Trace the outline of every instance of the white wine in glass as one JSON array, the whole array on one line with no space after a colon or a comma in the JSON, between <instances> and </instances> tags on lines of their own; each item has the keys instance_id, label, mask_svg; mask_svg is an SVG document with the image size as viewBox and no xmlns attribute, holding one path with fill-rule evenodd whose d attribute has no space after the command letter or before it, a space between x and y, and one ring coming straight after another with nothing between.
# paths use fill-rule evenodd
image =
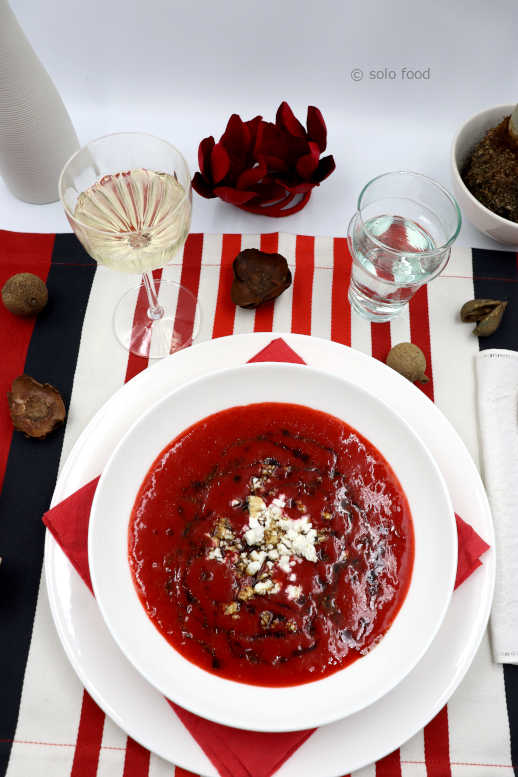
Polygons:
<instances>
[{"instance_id":1,"label":"white wine in glass","mask_svg":"<svg viewBox=\"0 0 518 777\"><path fill-rule=\"evenodd\" d=\"M123 346L137 355L149 358L162 357L191 343L196 335L199 325L199 312L196 300L189 290L174 282L161 280L159 293L150 271L167 265L183 247L190 228L192 194L188 167L180 152L167 142L143 133L120 133L95 140L74 154L65 166L60 178L59 190L68 220L87 252L99 263L121 272L143 274L143 284L125 294L115 309L114 318L115 334ZM142 289L147 294L147 310L136 304Z\"/></svg>"}]
</instances>

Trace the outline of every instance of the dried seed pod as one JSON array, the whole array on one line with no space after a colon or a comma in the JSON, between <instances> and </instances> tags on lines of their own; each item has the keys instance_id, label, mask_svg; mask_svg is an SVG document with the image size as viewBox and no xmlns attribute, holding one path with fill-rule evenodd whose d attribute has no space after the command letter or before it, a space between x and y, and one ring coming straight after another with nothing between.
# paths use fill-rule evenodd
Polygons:
<instances>
[{"instance_id":1,"label":"dried seed pod","mask_svg":"<svg viewBox=\"0 0 518 777\"><path fill-rule=\"evenodd\" d=\"M21 431L28 437L42 439L64 422L66 415L65 407L58 389L47 383L43 385L28 375L21 375L14 380L11 389L7 396L11 418L15 429Z\"/></svg>"},{"instance_id":2,"label":"dried seed pod","mask_svg":"<svg viewBox=\"0 0 518 777\"><path fill-rule=\"evenodd\" d=\"M478 322L490 313L497 307L502 304L500 300L486 299L475 299L467 302L462 306L460 313L461 320L464 322Z\"/></svg>"},{"instance_id":3,"label":"dried seed pod","mask_svg":"<svg viewBox=\"0 0 518 777\"><path fill-rule=\"evenodd\" d=\"M425 357L421 349L412 343L405 342L396 345L390 350L386 360L387 365L398 372L412 382L418 381L424 383L428 382L429 378L425 375L426 363Z\"/></svg>"},{"instance_id":4,"label":"dried seed pod","mask_svg":"<svg viewBox=\"0 0 518 777\"><path fill-rule=\"evenodd\" d=\"M231 291L231 297L234 304L246 308L255 308L262 304L275 298L291 285L292 277L286 260L282 255L263 252L257 249L245 249L238 254L233 263L234 279Z\"/></svg>"},{"instance_id":5,"label":"dried seed pod","mask_svg":"<svg viewBox=\"0 0 518 777\"><path fill-rule=\"evenodd\" d=\"M494 333L499 327L505 310L508 304L508 301L502 301L489 313L483 318L479 322L477 326L473 331L476 336L488 336Z\"/></svg>"},{"instance_id":6,"label":"dried seed pod","mask_svg":"<svg viewBox=\"0 0 518 777\"><path fill-rule=\"evenodd\" d=\"M35 315L42 311L46 305L48 300L48 293L46 285L42 279L31 273L19 273L10 277L3 286L1 294L3 303L8 310L12 313L19 316L28 316Z\"/></svg>"}]
</instances>

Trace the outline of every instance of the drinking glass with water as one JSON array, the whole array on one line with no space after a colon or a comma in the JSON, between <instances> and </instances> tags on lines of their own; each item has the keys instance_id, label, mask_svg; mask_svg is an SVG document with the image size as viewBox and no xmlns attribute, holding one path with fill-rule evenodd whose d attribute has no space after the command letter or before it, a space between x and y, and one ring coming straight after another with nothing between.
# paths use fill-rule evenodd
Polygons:
<instances>
[{"instance_id":1,"label":"drinking glass with water","mask_svg":"<svg viewBox=\"0 0 518 777\"><path fill-rule=\"evenodd\" d=\"M385 173L373 179L364 187L358 199L357 211L351 220L348 231L349 248L353 259L349 298L353 310L368 320L376 322L388 321L398 315L418 289L438 275L448 263L451 246L459 234L461 223L460 209L452 195L439 183L421 174L405 171Z\"/></svg>"}]
</instances>

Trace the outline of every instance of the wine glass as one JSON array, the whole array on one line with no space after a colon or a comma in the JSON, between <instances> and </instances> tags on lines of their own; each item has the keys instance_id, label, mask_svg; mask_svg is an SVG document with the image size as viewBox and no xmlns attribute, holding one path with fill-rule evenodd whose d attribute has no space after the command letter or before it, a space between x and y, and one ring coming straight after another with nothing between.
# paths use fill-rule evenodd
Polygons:
<instances>
[{"instance_id":1,"label":"wine glass","mask_svg":"<svg viewBox=\"0 0 518 777\"><path fill-rule=\"evenodd\" d=\"M199 330L199 310L195 296L184 286L171 280L155 280L152 271L168 264L183 247L190 228L192 196L190 171L182 154L171 143L146 133L126 132L107 135L90 142L72 155L63 168L59 181L59 195L70 225L86 250L98 263L125 273L142 273L142 282L125 293L116 306L113 319L115 335L123 347L142 358L160 358L192 343Z\"/></svg>"}]
</instances>

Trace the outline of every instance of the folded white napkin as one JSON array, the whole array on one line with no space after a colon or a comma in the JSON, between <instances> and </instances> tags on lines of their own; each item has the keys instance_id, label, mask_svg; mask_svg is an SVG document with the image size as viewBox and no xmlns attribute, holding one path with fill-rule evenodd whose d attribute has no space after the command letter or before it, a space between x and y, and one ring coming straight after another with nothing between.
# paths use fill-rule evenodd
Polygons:
<instances>
[{"instance_id":1,"label":"folded white napkin","mask_svg":"<svg viewBox=\"0 0 518 777\"><path fill-rule=\"evenodd\" d=\"M496 543L496 586L490 625L494 660L498 663L518 664L518 352L506 350L490 349L479 353L476 358L477 392L482 462L485 483L495 523Z\"/></svg>"}]
</instances>

